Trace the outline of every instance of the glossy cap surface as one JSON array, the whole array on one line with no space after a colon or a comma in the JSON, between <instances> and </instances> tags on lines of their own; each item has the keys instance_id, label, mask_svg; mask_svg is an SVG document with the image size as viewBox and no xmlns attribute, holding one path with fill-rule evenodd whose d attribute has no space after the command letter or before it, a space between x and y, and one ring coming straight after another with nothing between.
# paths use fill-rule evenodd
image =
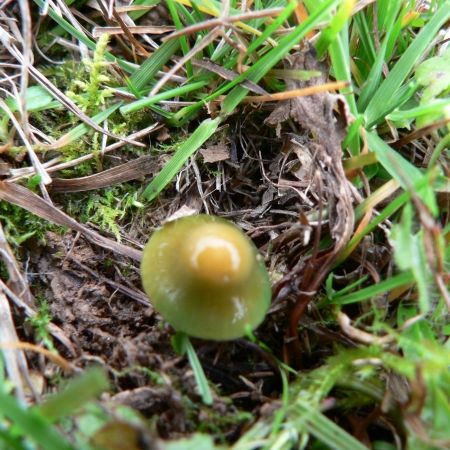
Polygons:
<instances>
[{"instance_id":1,"label":"glossy cap surface","mask_svg":"<svg viewBox=\"0 0 450 450\"><path fill-rule=\"evenodd\" d=\"M231 223L215 216L197 215L182 218L166 224L152 235L144 250L141 266L141 275L144 288L155 308L174 328L195 337L217 340L228 340L244 336L247 326L254 328L262 322L270 303L271 295L271 285L265 266L253 243L241 230Z\"/></svg>"}]
</instances>

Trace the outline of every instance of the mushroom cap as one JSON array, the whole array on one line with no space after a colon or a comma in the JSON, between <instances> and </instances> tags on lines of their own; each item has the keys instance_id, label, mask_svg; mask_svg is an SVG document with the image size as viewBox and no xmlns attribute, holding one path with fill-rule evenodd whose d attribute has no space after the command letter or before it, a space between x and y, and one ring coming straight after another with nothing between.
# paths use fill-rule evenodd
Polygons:
<instances>
[{"instance_id":1,"label":"mushroom cap","mask_svg":"<svg viewBox=\"0 0 450 450\"><path fill-rule=\"evenodd\" d=\"M152 235L144 249L141 270L142 283L156 310L176 329L194 337L215 340L228 340L240 337L245 334L247 327L254 328L261 323L269 307L271 296L271 285L265 265L254 244L239 228L222 218L206 215L184 217L167 223Z\"/></svg>"}]
</instances>

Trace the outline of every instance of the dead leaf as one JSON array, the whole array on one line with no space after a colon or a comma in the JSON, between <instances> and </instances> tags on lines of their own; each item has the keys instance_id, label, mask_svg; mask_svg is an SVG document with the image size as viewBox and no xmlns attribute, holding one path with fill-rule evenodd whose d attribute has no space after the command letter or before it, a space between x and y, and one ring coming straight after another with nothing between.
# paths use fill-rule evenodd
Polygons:
<instances>
[{"instance_id":1,"label":"dead leaf","mask_svg":"<svg viewBox=\"0 0 450 450\"><path fill-rule=\"evenodd\" d=\"M96 174L84 177L68 179L54 178L50 187L52 192L77 192L93 190L107 187L140 178L145 175L152 173L157 169L158 165L153 157L149 156L143 156L136 159Z\"/></svg>"},{"instance_id":2,"label":"dead leaf","mask_svg":"<svg viewBox=\"0 0 450 450\"><path fill-rule=\"evenodd\" d=\"M159 142L164 142L170 139L171 137L171 135L169 134L168 130L165 126L161 128L156 137L156 138L158 141Z\"/></svg>"},{"instance_id":3,"label":"dead leaf","mask_svg":"<svg viewBox=\"0 0 450 450\"><path fill-rule=\"evenodd\" d=\"M158 35L173 31L176 28L172 26L128 26L129 31L133 34L154 34ZM116 35L125 34L121 27L105 26L107 27L94 27L92 33L94 38L98 38L104 34L112 35Z\"/></svg>"},{"instance_id":4,"label":"dead leaf","mask_svg":"<svg viewBox=\"0 0 450 450\"><path fill-rule=\"evenodd\" d=\"M209 146L203 149L198 150L203 157L205 163L213 163L229 159L230 157L230 151L228 146L223 142L219 142L218 144Z\"/></svg>"}]
</instances>

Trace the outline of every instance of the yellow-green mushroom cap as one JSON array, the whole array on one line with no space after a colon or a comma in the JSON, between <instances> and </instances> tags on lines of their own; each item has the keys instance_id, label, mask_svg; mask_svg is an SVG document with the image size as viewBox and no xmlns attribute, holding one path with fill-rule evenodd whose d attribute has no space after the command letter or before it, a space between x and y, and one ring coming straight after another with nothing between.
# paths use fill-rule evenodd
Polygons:
<instances>
[{"instance_id":1,"label":"yellow-green mushroom cap","mask_svg":"<svg viewBox=\"0 0 450 450\"><path fill-rule=\"evenodd\" d=\"M144 249L141 270L142 283L156 310L177 330L198 338L217 340L230 340L243 336L248 328L254 329L261 323L269 307L271 296L271 285L266 268L254 244L241 230L231 223L215 216L198 215L185 217L167 223L152 235Z\"/></svg>"}]
</instances>

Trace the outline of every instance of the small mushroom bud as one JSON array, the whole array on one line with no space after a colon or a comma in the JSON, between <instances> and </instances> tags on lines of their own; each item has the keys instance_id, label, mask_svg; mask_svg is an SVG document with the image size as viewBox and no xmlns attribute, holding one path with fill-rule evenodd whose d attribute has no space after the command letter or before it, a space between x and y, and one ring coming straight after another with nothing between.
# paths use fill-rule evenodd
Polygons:
<instances>
[{"instance_id":1,"label":"small mushroom bud","mask_svg":"<svg viewBox=\"0 0 450 450\"><path fill-rule=\"evenodd\" d=\"M198 215L185 217L167 223L152 235L144 250L141 266L142 283L156 310L177 330L198 338L217 340L229 340L244 336L247 327L254 328L261 323L269 307L271 296L271 285L266 268L254 244L241 230L231 223L215 216Z\"/></svg>"}]
</instances>

